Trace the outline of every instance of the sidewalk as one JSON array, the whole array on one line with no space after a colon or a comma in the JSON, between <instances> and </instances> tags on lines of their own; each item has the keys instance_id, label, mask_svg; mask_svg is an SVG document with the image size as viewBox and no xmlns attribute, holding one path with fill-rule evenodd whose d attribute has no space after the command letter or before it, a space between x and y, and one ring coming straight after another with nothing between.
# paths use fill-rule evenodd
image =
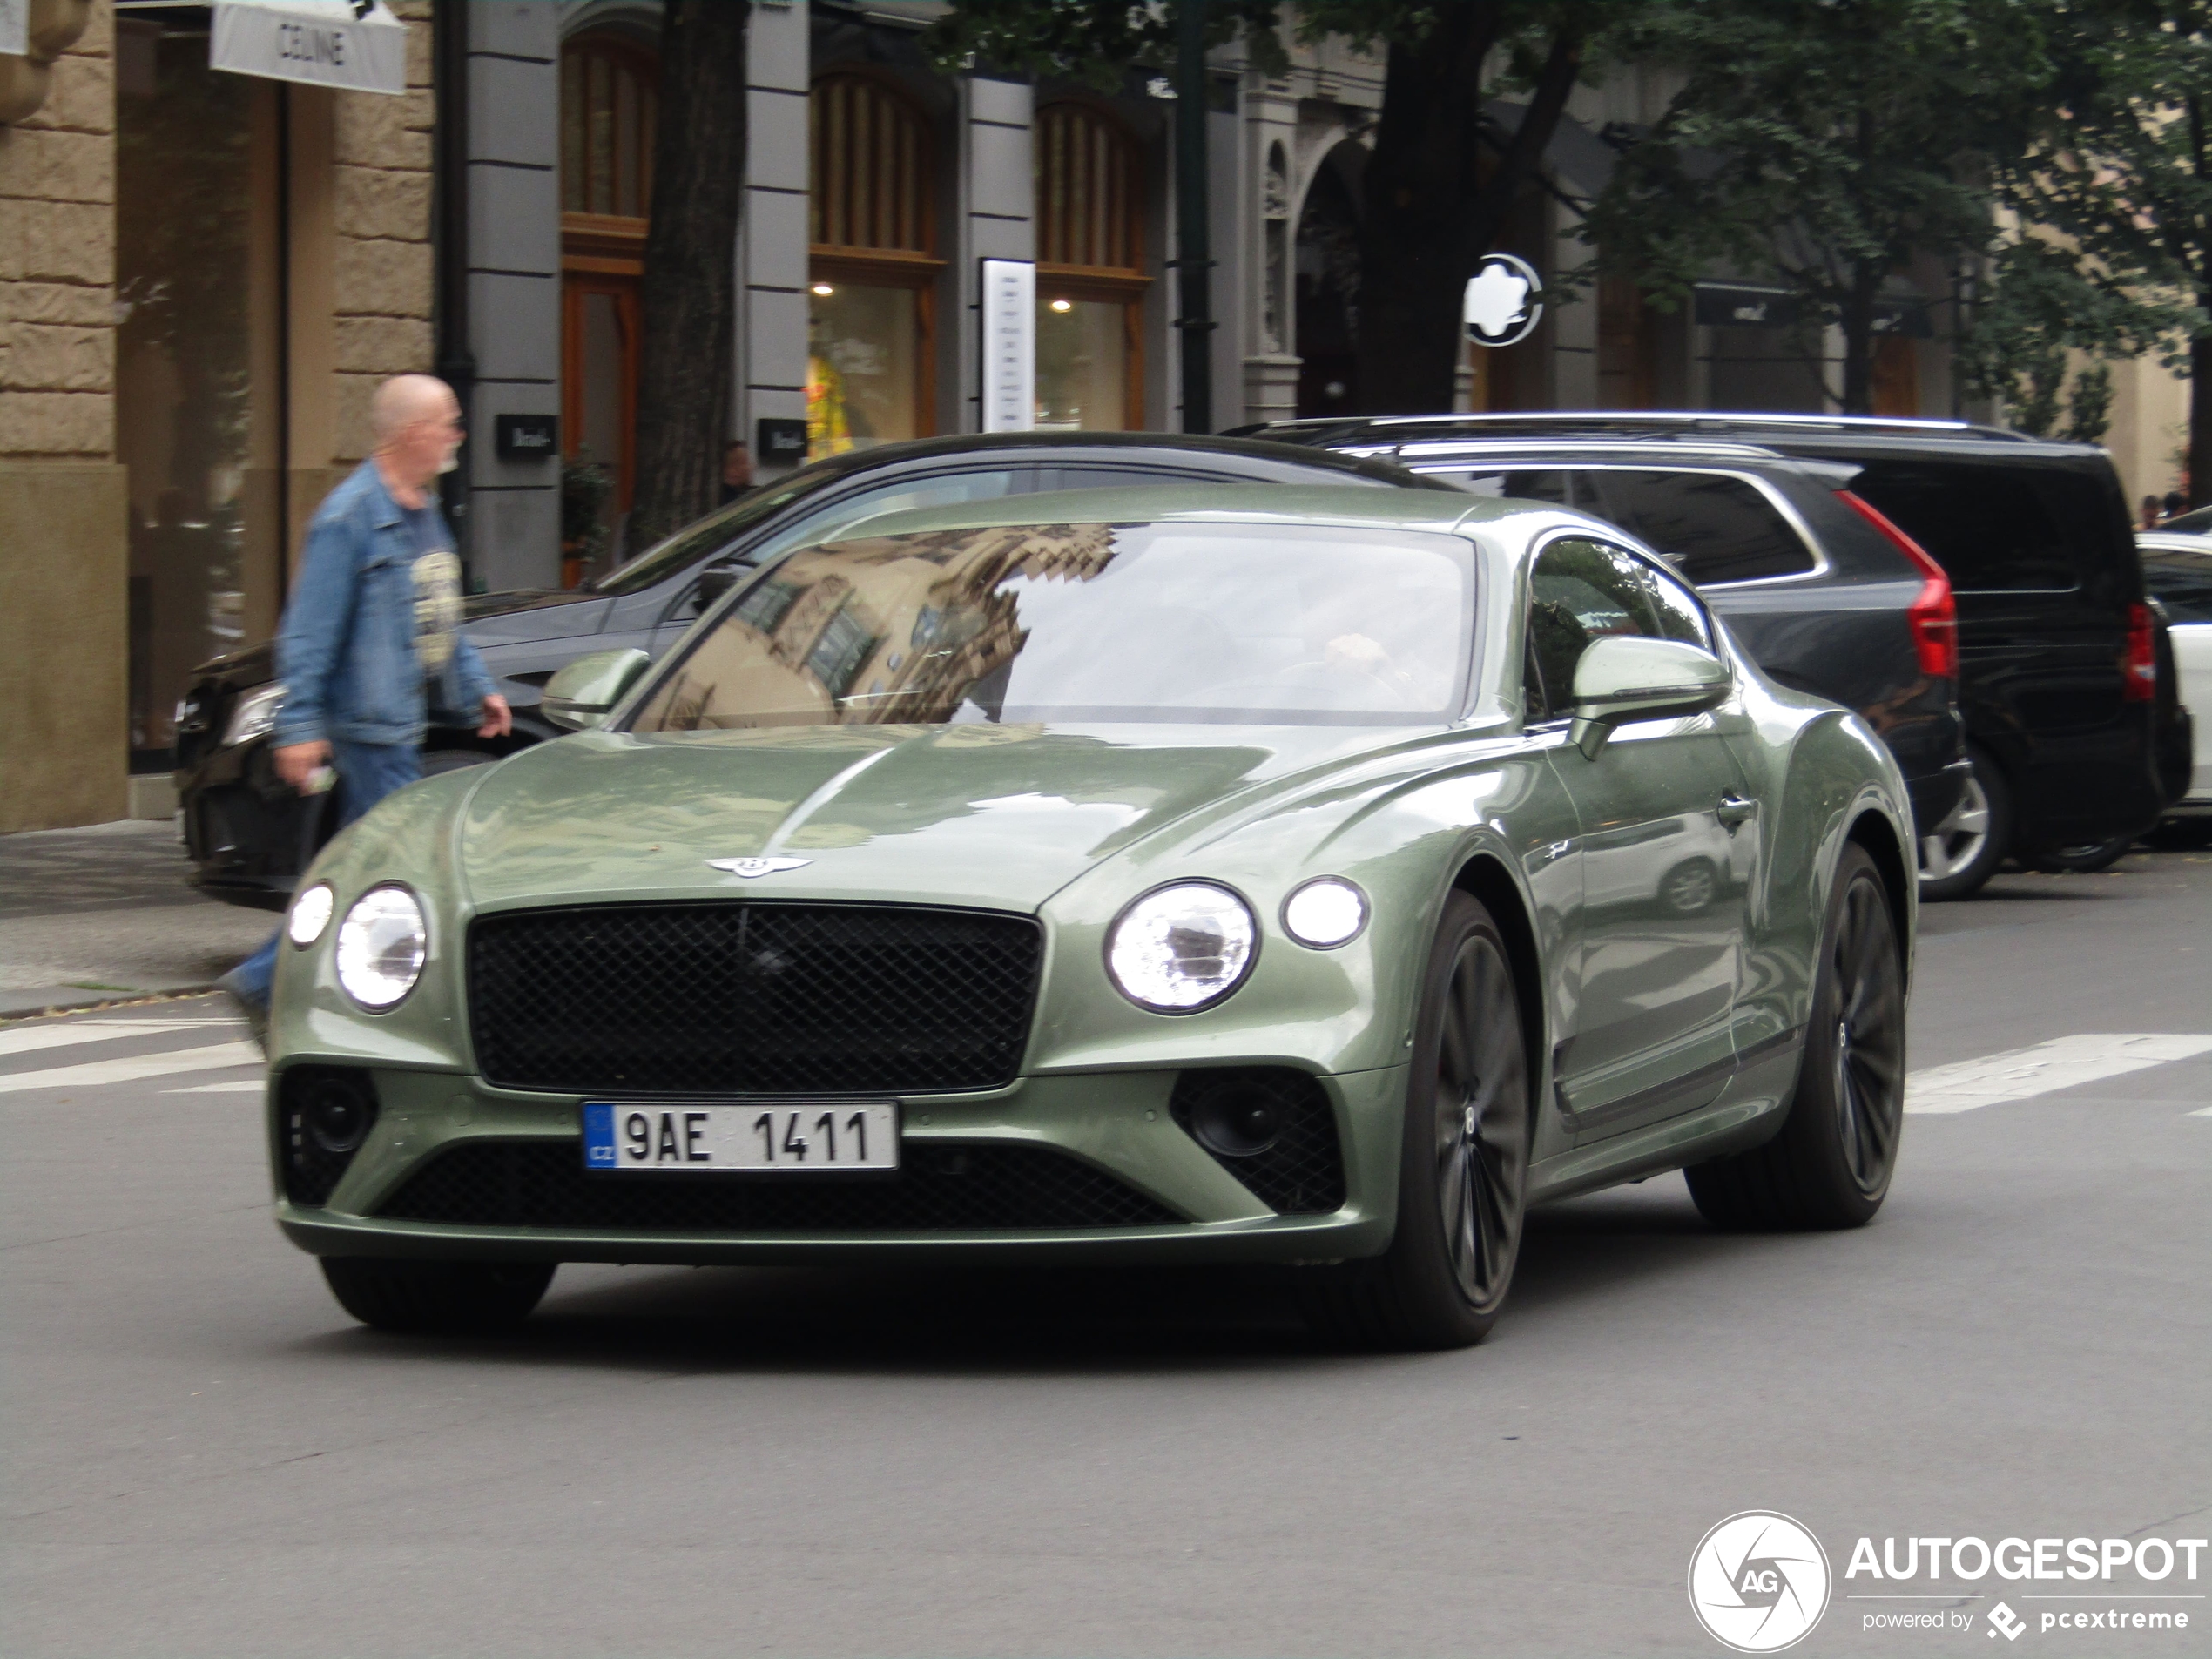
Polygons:
<instances>
[{"instance_id":1,"label":"sidewalk","mask_svg":"<svg viewBox=\"0 0 2212 1659\"><path fill-rule=\"evenodd\" d=\"M168 821L125 820L88 827L0 835L0 1018L124 1001L148 994L202 990L253 949L278 925L278 914L230 906L203 897L185 885L185 860L174 823Z\"/></svg>"}]
</instances>

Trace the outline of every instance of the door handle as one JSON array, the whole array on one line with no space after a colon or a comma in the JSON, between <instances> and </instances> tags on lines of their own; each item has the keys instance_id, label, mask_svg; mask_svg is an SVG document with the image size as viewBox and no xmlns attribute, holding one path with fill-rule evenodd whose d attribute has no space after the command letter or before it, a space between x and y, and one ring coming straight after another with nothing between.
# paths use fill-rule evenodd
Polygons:
<instances>
[{"instance_id":1,"label":"door handle","mask_svg":"<svg viewBox=\"0 0 2212 1659\"><path fill-rule=\"evenodd\" d=\"M1716 814L1720 823L1732 833L1756 815L1758 810L1757 802L1730 792L1723 797L1716 806Z\"/></svg>"}]
</instances>

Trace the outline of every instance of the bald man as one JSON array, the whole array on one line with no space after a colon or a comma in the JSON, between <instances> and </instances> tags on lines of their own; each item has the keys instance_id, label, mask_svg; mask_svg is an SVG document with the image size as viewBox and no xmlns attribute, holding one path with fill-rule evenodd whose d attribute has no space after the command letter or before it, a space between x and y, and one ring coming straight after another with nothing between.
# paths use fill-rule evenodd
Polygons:
<instances>
[{"instance_id":1,"label":"bald man","mask_svg":"<svg viewBox=\"0 0 2212 1659\"><path fill-rule=\"evenodd\" d=\"M465 720L485 740L504 737L511 729L511 714L472 644L457 631L462 613L460 563L433 491L437 476L452 468L464 434L457 400L443 381L408 374L383 382L371 401L374 454L327 496L314 516L277 642L277 674L287 688L272 738L274 768L285 783L306 794L329 786L334 772L341 828L362 816L383 797L420 778L421 739L434 713ZM265 1031L278 937L218 982L236 998L258 1037Z\"/></svg>"}]
</instances>

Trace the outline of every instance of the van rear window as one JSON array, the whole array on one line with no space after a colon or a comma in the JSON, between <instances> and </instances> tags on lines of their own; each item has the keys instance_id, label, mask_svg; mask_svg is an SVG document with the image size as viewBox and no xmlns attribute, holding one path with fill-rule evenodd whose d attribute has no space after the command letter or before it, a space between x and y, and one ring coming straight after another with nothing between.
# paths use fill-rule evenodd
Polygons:
<instances>
[{"instance_id":1,"label":"van rear window","mask_svg":"<svg viewBox=\"0 0 2212 1659\"><path fill-rule=\"evenodd\" d=\"M1581 475L1597 485L1602 504L1594 509L1674 559L1683 574L1700 586L1805 574L1816 567L1805 542L1759 489L1742 478L1702 473L1605 469Z\"/></svg>"},{"instance_id":2,"label":"van rear window","mask_svg":"<svg viewBox=\"0 0 2212 1659\"><path fill-rule=\"evenodd\" d=\"M1904 529L1942 565L1956 591L2067 591L2079 588L2107 556L2116 531L2112 502L2099 481L2078 473L2036 466L1877 461L1867 465L1849 487Z\"/></svg>"}]
</instances>

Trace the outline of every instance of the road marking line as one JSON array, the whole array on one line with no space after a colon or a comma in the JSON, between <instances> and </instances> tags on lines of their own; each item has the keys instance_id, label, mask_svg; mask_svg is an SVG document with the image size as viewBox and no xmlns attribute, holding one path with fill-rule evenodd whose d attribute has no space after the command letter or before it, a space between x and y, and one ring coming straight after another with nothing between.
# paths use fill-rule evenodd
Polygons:
<instances>
[{"instance_id":1,"label":"road marking line","mask_svg":"<svg viewBox=\"0 0 2212 1659\"><path fill-rule=\"evenodd\" d=\"M143 1080L177 1073L265 1064L264 1055L257 1045L249 1041L238 1041L199 1048L0 1076L0 1094L28 1090L91 1086Z\"/></svg>"},{"instance_id":2,"label":"road marking line","mask_svg":"<svg viewBox=\"0 0 2212 1659\"><path fill-rule=\"evenodd\" d=\"M217 1028L237 1028L239 1022L226 1019L78 1021L62 1025L34 1027L15 1031L0 1030L0 1055L32 1052L46 1049L115 1040L132 1035L172 1034L179 1031Z\"/></svg>"},{"instance_id":3,"label":"road marking line","mask_svg":"<svg viewBox=\"0 0 2212 1659\"><path fill-rule=\"evenodd\" d=\"M165 1095L263 1094L266 1085L265 1079L228 1081L162 1091Z\"/></svg>"},{"instance_id":4,"label":"road marking line","mask_svg":"<svg viewBox=\"0 0 2212 1659\"><path fill-rule=\"evenodd\" d=\"M2212 1052L2212 1035L2136 1034L2078 1034L1974 1060L1931 1069L1908 1076L1905 1109L1907 1114L1952 1114L2033 1097Z\"/></svg>"}]
</instances>

